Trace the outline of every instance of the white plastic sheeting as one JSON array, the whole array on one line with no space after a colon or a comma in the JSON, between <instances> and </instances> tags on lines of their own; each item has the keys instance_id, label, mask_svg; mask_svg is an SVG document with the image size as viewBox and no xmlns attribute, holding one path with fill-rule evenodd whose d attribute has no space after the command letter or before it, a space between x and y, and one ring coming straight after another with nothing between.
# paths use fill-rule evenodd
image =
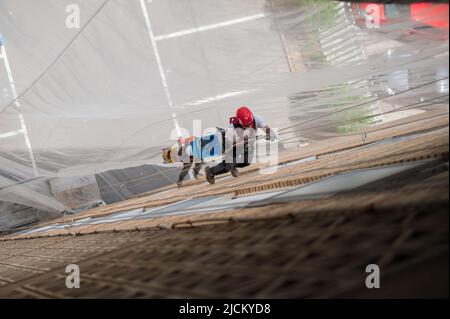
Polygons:
<instances>
[{"instance_id":1,"label":"white plastic sheeting","mask_svg":"<svg viewBox=\"0 0 450 319\"><path fill-rule=\"evenodd\" d=\"M295 146L302 140L346 133L367 124L388 120L383 113L401 108L448 105L448 6L447 7L447 29L432 27L407 35L418 24L406 13L376 31L356 22L355 13L351 5L342 2L286 0L91 0L0 0L0 32L2 36L2 54L0 68L0 199L40 208L61 211L66 207L55 199L47 184L47 179L86 175L146 164L161 165L160 148L171 144L180 127L183 135L193 134L194 121L200 120L202 128L225 126L238 105L245 104L264 117L270 126L284 130L280 137L284 147ZM81 15L80 28L67 28L68 5L77 5ZM152 174L149 179L161 178L165 169L161 166L161 174ZM431 103L421 102L438 97Z\"/></svg>"}]
</instances>

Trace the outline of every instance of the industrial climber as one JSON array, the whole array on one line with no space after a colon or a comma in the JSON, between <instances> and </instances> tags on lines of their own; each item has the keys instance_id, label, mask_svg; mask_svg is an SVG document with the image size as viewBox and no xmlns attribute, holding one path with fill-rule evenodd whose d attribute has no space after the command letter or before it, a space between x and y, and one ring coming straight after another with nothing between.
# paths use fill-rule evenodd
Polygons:
<instances>
[{"instance_id":1,"label":"industrial climber","mask_svg":"<svg viewBox=\"0 0 450 319\"><path fill-rule=\"evenodd\" d=\"M213 167L206 166L205 171L206 177L209 183L214 184L216 175L223 174L229 172L235 177L239 176L239 168L248 166L253 158L255 141L258 137L257 130L262 129L265 133L266 140L274 141L277 137L275 133L270 127L266 125L262 117L253 113L247 106L242 106L236 111L236 115L230 118L229 127L223 131L225 143L223 147L224 159L221 163Z\"/></svg>"},{"instance_id":2,"label":"industrial climber","mask_svg":"<svg viewBox=\"0 0 450 319\"><path fill-rule=\"evenodd\" d=\"M165 163L173 163L182 162L183 164L182 169L178 177L177 186L181 187L184 179L187 175L192 166L193 166L194 177L197 179L199 173L202 166L202 162L195 159L192 153L192 143L196 138L192 136L188 138L179 138L177 144L169 148L163 149L162 156Z\"/></svg>"}]
</instances>

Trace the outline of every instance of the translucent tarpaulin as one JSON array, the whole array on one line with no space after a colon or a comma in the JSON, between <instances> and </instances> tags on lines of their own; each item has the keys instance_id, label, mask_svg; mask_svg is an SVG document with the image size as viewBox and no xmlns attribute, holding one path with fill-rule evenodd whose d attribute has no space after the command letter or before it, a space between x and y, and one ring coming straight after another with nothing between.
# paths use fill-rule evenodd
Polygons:
<instances>
[{"instance_id":1,"label":"translucent tarpaulin","mask_svg":"<svg viewBox=\"0 0 450 319\"><path fill-rule=\"evenodd\" d=\"M0 200L48 210L62 211L68 207L53 195L51 180L98 174L109 186L115 183L108 171L153 164L151 173L141 176L129 175L128 179L151 183L166 178L167 168L161 162L161 149L172 144L179 132L186 136L193 134L194 123L201 121L201 129L226 125L238 106L245 104L264 117L269 125L280 130L280 151L314 140L353 132L362 127L421 112L431 107L448 107L448 4L376 5L371 10L379 10L379 19L369 20L367 7L346 2L290 0L85 0L0 0L0 32L2 36L2 56L0 70ZM80 26L72 29L73 17L79 11ZM126 188L126 173L119 182Z\"/></svg>"}]
</instances>

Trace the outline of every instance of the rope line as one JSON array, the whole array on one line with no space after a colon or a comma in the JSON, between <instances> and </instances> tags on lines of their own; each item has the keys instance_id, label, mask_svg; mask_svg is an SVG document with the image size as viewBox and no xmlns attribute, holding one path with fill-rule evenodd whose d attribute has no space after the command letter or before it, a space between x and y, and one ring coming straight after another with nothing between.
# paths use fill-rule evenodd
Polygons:
<instances>
[{"instance_id":1,"label":"rope line","mask_svg":"<svg viewBox=\"0 0 450 319\"><path fill-rule=\"evenodd\" d=\"M15 99L4 107L0 112L1 113L5 111L23 97L27 93L33 88L35 87L37 83L41 81L41 80L53 67L59 61L72 45L79 37L106 5L110 0L105 0L102 4L94 13L88 20L86 23L77 33L71 40L64 48L55 58L49 66L34 80L30 86L26 89Z\"/></svg>"}]
</instances>

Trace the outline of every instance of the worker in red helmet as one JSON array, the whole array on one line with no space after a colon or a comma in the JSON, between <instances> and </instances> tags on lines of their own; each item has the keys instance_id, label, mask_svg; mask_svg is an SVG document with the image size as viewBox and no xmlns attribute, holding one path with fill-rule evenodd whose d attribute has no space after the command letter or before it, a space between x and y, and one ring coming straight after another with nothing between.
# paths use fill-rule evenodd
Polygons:
<instances>
[{"instance_id":1,"label":"worker in red helmet","mask_svg":"<svg viewBox=\"0 0 450 319\"><path fill-rule=\"evenodd\" d=\"M275 132L270 127L266 125L262 117L253 113L247 106L241 106L236 112L235 116L230 118L229 127L223 133L228 141L232 141L231 144L234 145L239 142L244 142L244 150L243 154L237 155L235 149L225 150L225 158L223 162L213 167L206 167L205 170L207 181L214 185L216 175L223 174L229 172L235 177L239 176L238 168L249 166L250 164L249 158L252 158L251 154L254 150L254 142L257 137L256 131L261 128L266 134L266 140L274 141L277 138ZM243 157L238 160L237 157ZM250 131L250 134L245 134Z\"/></svg>"}]
</instances>

